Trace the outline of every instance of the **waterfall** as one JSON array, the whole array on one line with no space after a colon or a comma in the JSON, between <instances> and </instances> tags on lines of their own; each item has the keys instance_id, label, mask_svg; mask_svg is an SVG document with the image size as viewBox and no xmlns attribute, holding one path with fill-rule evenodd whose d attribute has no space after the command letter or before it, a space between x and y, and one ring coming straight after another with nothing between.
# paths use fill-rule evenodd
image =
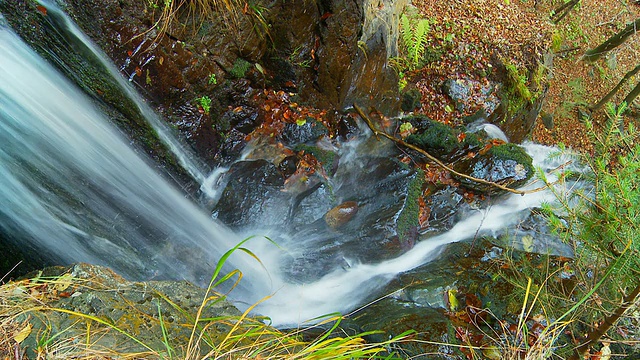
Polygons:
<instances>
[{"instance_id":1,"label":"waterfall","mask_svg":"<svg viewBox=\"0 0 640 360\"><path fill-rule=\"evenodd\" d=\"M26 239L36 250L55 261L68 263L82 261L104 265L131 279L185 279L200 285L207 284L218 259L242 239L208 216L170 185L130 148L129 143L94 106L90 99L28 47L0 19L0 205L0 233ZM283 279L278 265L283 253L274 247L257 245L251 250L261 259L262 265L242 254L233 255L225 271L238 268L245 274L232 296L250 304L269 294L273 296L257 306L256 311L271 317L275 325L295 325L328 313L350 311L386 285L398 274L419 267L436 256L442 245L471 238L476 234L487 234L519 222L518 212L554 199L552 195L542 191L524 196L511 195L488 208L472 214L445 233L420 241L410 250L396 258L373 264L353 264L330 271L317 280L306 284L292 284ZM160 121L112 65L63 14L58 13L68 28L109 70L152 123ZM526 149L534 158L534 164L547 171L558 167L562 159L549 160L549 148L528 144ZM206 182L198 164L176 144L175 152L182 155L183 165L208 188L218 178L213 172ZM305 239L293 239L287 246L293 248Z\"/></svg>"},{"instance_id":2,"label":"waterfall","mask_svg":"<svg viewBox=\"0 0 640 360\"><path fill-rule=\"evenodd\" d=\"M210 218L169 184L129 147L128 140L123 138L94 107L90 99L22 42L20 38L0 22L0 196L0 232L11 237L26 238L23 247L33 247L45 257L68 263L82 261L105 265L132 279L186 279L199 284L206 284L222 254L242 240ZM233 265L249 275L256 264L240 256L232 256ZM251 286L267 282L246 280L242 283L251 292ZM255 269L259 279L262 270Z\"/></svg>"},{"instance_id":3,"label":"waterfall","mask_svg":"<svg viewBox=\"0 0 640 360\"><path fill-rule=\"evenodd\" d=\"M199 161L197 157L172 134L172 130L163 122L155 112L136 91L131 82L126 79L103 51L91 41L73 21L56 5L45 0L37 1L47 9L47 17L66 41L72 43L74 49L78 49L85 58L90 58L93 63L97 63L115 83L126 97L136 106L140 114L157 134L160 139L174 155L180 164L200 186L205 180L207 171L205 165Z\"/></svg>"}]
</instances>

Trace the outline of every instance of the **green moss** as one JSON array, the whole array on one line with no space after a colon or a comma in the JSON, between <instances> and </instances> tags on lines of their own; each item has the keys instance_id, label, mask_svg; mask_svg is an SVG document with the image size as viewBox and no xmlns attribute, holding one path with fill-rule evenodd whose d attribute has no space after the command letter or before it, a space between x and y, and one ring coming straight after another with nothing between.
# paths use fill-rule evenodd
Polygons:
<instances>
[{"instance_id":1,"label":"green moss","mask_svg":"<svg viewBox=\"0 0 640 360\"><path fill-rule=\"evenodd\" d=\"M484 146L484 142L481 138L477 133L466 133L466 135L464 141L462 142L462 146L467 146L470 148L476 148Z\"/></svg>"},{"instance_id":2,"label":"green moss","mask_svg":"<svg viewBox=\"0 0 640 360\"><path fill-rule=\"evenodd\" d=\"M418 200L422 193L422 188L424 181L424 172L419 169L408 185L407 195L404 206L399 215L396 224L396 230L401 244L414 240L412 234L414 234L419 225L419 204Z\"/></svg>"},{"instance_id":3,"label":"green moss","mask_svg":"<svg viewBox=\"0 0 640 360\"><path fill-rule=\"evenodd\" d=\"M455 131L450 127L441 123L429 120L428 125L425 130L420 133L411 135L407 138L407 142L417 146L427 151L431 150L435 150L442 154L450 153L458 147L458 140Z\"/></svg>"},{"instance_id":4,"label":"green moss","mask_svg":"<svg viewBox=\"0 0 640 360\"><path fill-rule=\"evenodd\" d=\"M229 73L232 77L237 78L243 78L251 67L251 63L241 58L237 58L231 70L229 70Z\"/></svg>"}]
</instances>

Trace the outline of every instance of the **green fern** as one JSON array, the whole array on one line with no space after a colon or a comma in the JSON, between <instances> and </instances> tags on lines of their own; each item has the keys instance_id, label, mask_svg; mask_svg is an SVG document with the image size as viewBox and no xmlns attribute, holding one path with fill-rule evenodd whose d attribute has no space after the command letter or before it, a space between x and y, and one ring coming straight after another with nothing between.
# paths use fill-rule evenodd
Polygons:
<instances>
[{"instance_id":1,"label":"green fern","mask_svg":"<svg viewBox=\"0 0 640 360\"><path fill-rule=\"evenodd\" d=\"M427 40L427 35L429 31L429 20L425 19L410 19L406 14L402 14L400 19L401 23L401 27L400 31L406 60L406 68L409 70L414 70L418 68L422 62L423 57L425 53Z\"/></svg>"}]
</instances>

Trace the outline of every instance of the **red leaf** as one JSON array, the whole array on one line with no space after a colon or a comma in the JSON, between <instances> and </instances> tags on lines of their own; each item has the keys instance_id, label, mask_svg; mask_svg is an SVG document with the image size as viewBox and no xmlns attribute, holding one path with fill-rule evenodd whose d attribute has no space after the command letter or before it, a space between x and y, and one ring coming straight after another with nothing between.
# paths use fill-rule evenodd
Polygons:
<instances>
[{"instance_id":1,"label":"red leaf","mask_svg":"<svg viewBox=\"0 0 640 360\"><path fill-rule=\"evenodd\" d=\"M41 13L42 15L47 16L47 8L43 6L39 5L36 6L37 11Z\"/></svg>"}]
</instances>

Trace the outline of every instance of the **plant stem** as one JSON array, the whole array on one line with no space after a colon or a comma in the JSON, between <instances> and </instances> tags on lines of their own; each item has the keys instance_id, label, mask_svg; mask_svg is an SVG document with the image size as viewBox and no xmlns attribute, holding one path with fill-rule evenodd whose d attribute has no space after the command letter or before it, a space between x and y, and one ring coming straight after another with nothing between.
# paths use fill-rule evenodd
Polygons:
<instances>
[{"instance_id":1,"label":"plant stem","mask_svg":"<svg viewBox=\"0 0 640 360\"><path fill-rule=\"evenodd\" d=\"M578 360L583 359L583 356L589 348L603 336L617 321L635 301L636 297L640 294L640 281L631 293L625 296L621 305L609 316L604 319L603 323L589 333L586 339L586 341L581 344L574 350L574 354L568 360Z\"/></svg>"}]
</instances>

